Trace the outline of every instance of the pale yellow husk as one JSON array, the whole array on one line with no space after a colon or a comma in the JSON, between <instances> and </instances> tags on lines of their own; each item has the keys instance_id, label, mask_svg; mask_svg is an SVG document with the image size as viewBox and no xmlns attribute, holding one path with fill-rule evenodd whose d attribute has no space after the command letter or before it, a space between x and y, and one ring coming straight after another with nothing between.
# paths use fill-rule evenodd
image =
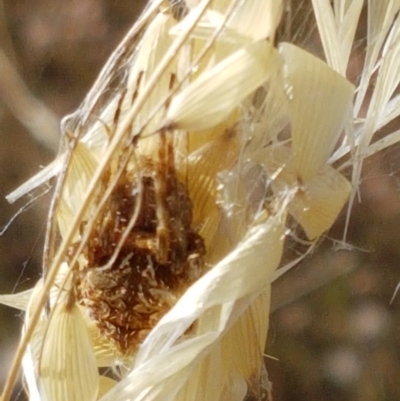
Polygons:
<instances>
[{"instance_id":1,"label":"pale yellow husk","mask_svg":"<svg viewBox=\"0 0 400 401\"><path fill-rule=\"evenodd\" d=\"M173 99L167 115L167 125L171 124L175 127L190 130L204 130L212 127L223 121L243 99L264 83L268 77L266 67L274 71L279 61L272 46L263 40L251 43L245 46L203 74Z\"/></svg>"},{"instance_id":2,"label":"pale yellow husk","mask_svg":"<svg viewBox=\"0 0 400 401\"><path fill-rule=\"evenodd\" d=\"M44 400L61 400L70 401L81 400L94 401L97 397L99 382L99 377L95 358L93 353L86 352L92 347L84 319L78 306L74 305L70 308L62 303L55 307L52 318L52 323L48 327L42 349L38 376L39 390Z\"/></svg>"}]
</instances>

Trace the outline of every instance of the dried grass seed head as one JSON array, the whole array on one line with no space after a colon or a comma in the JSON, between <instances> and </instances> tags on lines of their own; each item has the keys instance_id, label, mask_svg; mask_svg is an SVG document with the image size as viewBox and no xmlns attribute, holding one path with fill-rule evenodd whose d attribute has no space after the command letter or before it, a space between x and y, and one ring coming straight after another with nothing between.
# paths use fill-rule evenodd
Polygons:
<instances>
[{"instance_id":1,"label":"dried grass seed head","mask_svg":"<svg viewBox=\"0 0 400 401\"><path fill-rule=\"evenodd\" d=\"M60 399L68 382L81 400L95 399L98 388L116 384L98 376L92 357L97 356L97 365L119 363L122 355L135 354L128 376L105 394L103 400L157 400L243 399L248 384L260 377L263 346L267 333L270 283L282 253L287 213L293 214L311 240L320 236L333 222L349 196L350 183L327 163L344 127L352 126L350 111L354 87L318 59L290 44L280 44L278 52L265 38L274 39L282 8L282 1L186 1L184 13L177 17L175 5L170 12L168 2L152 2L134 30L128 35L81 108L67 125L76 136L71 157L66 153L13 197L17 196L63 170L68 163L56 214L62 240L43 290L33 301L43 308L41 293L52 287L50 318L36 311L27 314L27 331L30 319L40 318L26 354L25 370L32 397ZM319 26L326 53L334 47L328 61L342 75L354 29L347 17L360 15L360 1L346 8L314 2L315 12L342 13L337 23L343 30L326 23L326 30L343 32L328 44L329 36ZM371 10L370 41L376 43L366 59L370 73L376 66L377 55L399 7L392 1L373 4ZM69 335L83 354L74 353L54 376L46 367L56 366L49 348L57 350L57 356L69 351L64 341ZM391 97L394 81L382 78L375 100L381 110ZM94 390L86 394L77 371L69 369L78 363L80 369L86 367ZM244 189L243 179L253 180L259 199L257 205ZM264 106L255 106L254 94L262 86L266 92ZM273 120L264 117L274 103L282 105ZM371 112L367 120L370 135L379 124ZM63 275L56 269L67 259L70 269ZM116 91L105 92L118 76ZM76 326L90 334L81 338ZM364 83L371 79L368 70L362 78ZM370 137L357 140L369 144ZM144 322L142 329L134 326L140 321ZM245 341L253 333L256 341ZM134 317L126 312L136 308ZM73 319L69 328L63 323ZM43 348L47 337L53 339ZM47 369L37 370L38 363ZM347 152L340 144L338 151Z\"/></svg>"}]
</instances>

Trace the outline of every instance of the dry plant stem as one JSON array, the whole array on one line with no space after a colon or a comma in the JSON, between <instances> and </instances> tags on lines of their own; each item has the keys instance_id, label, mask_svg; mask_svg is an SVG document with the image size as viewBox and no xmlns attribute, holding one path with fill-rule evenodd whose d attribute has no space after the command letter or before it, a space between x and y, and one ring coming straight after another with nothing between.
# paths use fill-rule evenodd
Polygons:
<instances>
[{"instance_id":1,"label":"dry plant stem","mask_svg":"<svg viewBox=\"0 0 400 401\"><path fill-rule=\"evenodd\" d=\"M194 61L193 60L192 66L195 67L204 59L215 43L216 40L224 28L227 21L231 17L235 10L240 0L233 0L230 4L230 6L224 16L224 17L219 26L214 32L205 45ZM147 119L143 125L142 129L145 129L153 118L157 113L164 105L166 100L162 99L156 107L155 106ZM188 71L183 77L181 81L176 84L171 90L168 96L169 100L176 92L178 92L185 80L190 77L191 71ZM166 127L160 128L165 129Z\"/></svg>"},{"instance_id":2,"label":"dry plant stem","mask_svg":"<svg viewBox=\"0 0 400 401\"><path fill-rule=\"evenodd\" d=\"M70 143L70 147L69 151L66 156L65 165L68 167L60 172L50 206L49 215L46 226L46 232L47 234L45 239L43 261L43 275L45 280L51 265L51 261L54 256L54 245L56 233L54 221L55 219L55 212L59 206L59 202L62 192L64 183L68 173L68 168L70 165L70 161L72 157L73 151L76 147L78 140L78 135L74 137Z\"/></svg>"},{"instance_id":3,"label":"dry plant stem","mask_svg":"<svg viewBox=\"0 0 400 401\"><path fill-rule=\"evenodd\" d=\"M150 18L152 18L163 0L159 0L159 2L154 2L144 14L114 51L114 57L111 57L107 63L103 68L95 84L86 97L86 99L94 99L94 104L96 104L100 95L104 90L104 88L109 82L106 78L115 65L119 62L125 51L129 43L140 31ZM55 213L58 206L61 193L67 173L64 168L60 174L57 181L57 185L49 211L49 217L47 223L47 234L44 248L43 263L44 275L46 275L54 255L55 228L54 219ZM63 161L64 165L68 166L73 151L79 139L80 133L80 127L77 127L78 133L69 141L69 150L65 161ZM68 115L61 125L66 125L66 121L71 117ZM87 112L90 113L92 104L87 107ZM87 120L88 115L83 117L83 121ZM70 132L64 127L63 132ZM81 107L85 110L85 105Z\"/></svg>"},{"instance_id":4,"label":"dry plant stem","mask_svg":"<svg viewBox=\"0 0 400 401\"><path fill-rule=\"evenodd\" d=\"M53 284L67 249L69 245L72 241L82 218L94 194L96 188L96 184L100 179L103 171L117 150L124 135L131 125L131 123L144 104L148 95L153 89L162 74L175 57L175 55L183 45L185 41L210 4L212 0L203 0L193 14L193 22L185 32L179 37L175 41L156 70L152 78L139 97L136 104L132 109L125 120L115 134L105 155L102 163L98 167L81 207L77 212L69 230L56 255L43 288L36 307L32 314L32 316L18 348L6 383L2 395L2 401L8 401L15 385L25 350L32 336L41 314L42 309L46 302L48 294Z\"/></svg>"},{"instance_id":5,"label":"dry plant stem","mask_svg":"<svg viewBox=\"0 0 400 401\"><path fill-rule=\"evenodd\" d=\"M85 121L88 117L92 110L92 106L96 104L104 90L104 89L109 83L107 77L111 76L110 72L123 56L127 46L128 46L130 41L143 29L146 24L154 15L164 0L160 0L151 2L151 6L146 10L144 12L139 21L138 20L115 50L112 57L108 60L106 64L103 68L95 83L88 93L82 105L82 109L86 111L86 114L84 114L82 120ZM72 115L66 117L62 124L63 125L68 122L69 118L75 116L74 112ZM94 99L90 102L88 101Z\"/></svg>"}]
</instances>

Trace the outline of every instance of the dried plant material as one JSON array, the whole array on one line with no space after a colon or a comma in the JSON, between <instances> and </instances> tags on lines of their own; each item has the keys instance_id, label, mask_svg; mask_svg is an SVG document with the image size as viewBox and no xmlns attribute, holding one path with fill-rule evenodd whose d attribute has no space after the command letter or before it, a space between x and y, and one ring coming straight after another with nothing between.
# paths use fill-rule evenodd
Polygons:
<instances>
[{"instance_id":1,"label":"dried plant material","mask_svg":"<svg viewBox=\"0 0 400 401\"><path fill-rule=\"evenodd\" d=\"M100 376L99 384L98 399L101 399L110 389L114 387L117 382L114 380L105 376Z\"/></svg>"},{"instance_id":2,"label":"dried plant material","mask_svg":"<svg viewBox=\"0 0 400 401\"><path fill-rule=\"evenodd\" d=\"M313 0L313 5L317 23L328 64L335 70L343 76L346 76L347 68L357 26L360 16L363 4L363 0L335 0L333 8L328 0Z\"/></svg>"},{"instance_id":3,"label":"dried plant material","mask_svg":"<svg viewBox=\"0 0 400 401\"><path fill-rule=\"evenodd\" d=\"M363 151L363 158L367 158L399 142L400 138L400 130L398 130L390 134L368 146L368 148Z\"/></svg>"},{"instance_id":4,"label":"dried plant material","mask_svg":"<svg viewBox=\"0 0 400 401\"><path fill-rule=\"evenodd\" d=\"M353 176L353 181L357 186L361 175L361 171L363 159L361 156L369 145L374 135L382 125L382 120L388 120L385 116L387 107L398 86L400 80L399 76L400 68L398 61L400 54L400 50L398 46L400 38L400 24L398 16L393 24L392 28L382 50L383 52L379 67L379 73L368 108L367 114L362 129L362 135L360 135L358 145L356 152L356 159L354 163ZM358 93L357 102L362 95ZM350 203L351 205L354 200L354 194ZM392 118L397 116L392 114ZM400 2L397 6L400 7Z\"/></svg>"},{"instance_id":5,"label":"dried plant material","mask_svg":"<svg viewBox=\"0 0 400 401\"><path fill-rule=\"evenodd\" d=\"M279 262L283 244L285 215L279 210L276 216L253 228L246 239L231 253L200 279L185 293L175 306L160 322L145 340L136 358L135 367L128 377L130 384L127 388L121 382L103 399L116 401L130 398L152 400L161 400L166 398L184 400L175 395L179 389L185 394L206 394L210 389L207 381L198 381L188 380L188 375L191 371L190 366L196 367L200 363L207 363L203 358L211 352L216 353L220 344L218 340L250 305L256 299L256 295L269 283L273 272ZM197 318L199 322L195 338L188 338L182 342L174 343L187 328ZM224 388L233 399L238 399L234 393L238 388ZM152 372L157 368L159 382L154 382ZM248 342L239 335L237 345ZM261 262L264 267L263 269L256 268ZM208 369L206 374L213 374ZM229 382L223 385L228 386Z\"/></svg>"},{"instance_id":6,"label":"dried plant material","mask_svg":"<svg viewBox=\"0 0 400 401\"><path fill-rule=\"evenodd\" d=\"M73 217L73 213L71 208L69 207L67 202L63 199L61 199L59 203L58 208L57 221L59 230L62 237L65 237L67 234L69 229L71 218ZM79 239L77 238L79 237L75 236L75 240Z\"/></svg>"},{"instance_id":7,"label":"dried plant material","mask_svg":"<svg viewBox=\"0 0 400 401\"><path fill-rule=\"evenodd\" d=\"M7 401L21 358L31 400L93 401L100 394L102 401L162 401L243 400L247 395L263 401L269 398L271 388L261 359L267 334L271 284L281 261L289 214L295 218L309 240L316 240L331 227L352 190L350 183L330 163L335 146L340 156L350 153L350 142L358 147L359 161L374 150L370 139L380 124L394 116L398 99L392 98L398 82L398 23L394 21L397 2L386 1L370 9L377 12L376 21L370 20L370 38L379 38L382 54L373 99L365 121L355 131L352 110L354 87L344 76L362 2L335 1L333 10L328 2L313 3L329 65L291 43L273 45L283 6L281 1L197 0L182 2L153 1L117 49L79 110L64 123L65 147L54 163L10 196L15 200L57 174L58 179L51 213L45 259L53 263L44 267L44 279L30 296L23 339L2 401ZM0 301L22 308L26 307L26 294L1 297ZM98 368L114 368L115 378L103 377ZM375 69L377 58L373 51L366 59ZM386 30L381 39L377 28ZM326 25L320 20L326 14ZM384 110L391 103L392 111Z\"/></svg>"},{"instance_id":8,"label":"dried plant material","mask_svg":"<svg viewBox=\"0 0 400 401\"><path fill-rule=\"evenodd\" d=\"M368 149L374 135L380 128L392 121L398 114L393 108L397 101L395 90L398 84L398 35L399 25L398 21L399 1L388 1L381 2L369 1L367 10L368 16L366 54L356 98L353 113L360 123L353 136L346 139L332 160L336 160L352 151L354 158L351 164L353 189L349 203L347 218L347 227L350 217L350 212L356 198L364 159L371 153ZM365 96L369 90L372 94L371 98ZM370 148L377 150L381 147L377 145ZM364 104L367 111L361 109ZM372 78L376 72L376 79Z\"/></svg>"},{"instance_id":9,"label":"dried plant material","mask_svg":"<svg viewBox=\"0 0 400 401\"><path fill-rule=\"evenodd\" d=\"M28 193L32 191L38 187L44 184L54 177L60 173L63 167L63 163L64 163L67 155L63 155L57 158L51 163L19 187L9 194L8 194L6 198L8 202L13 203Z\"/></svg>"},{"instance_id":10,"label":"dried plant material","mask_svg":"<svg viewBox=\"0 0 400 401\"><path fill-rule=\"evenodd\" d=\"M228 23L227 26L236 30L250 37L254 40L258 40L268 38L273 42L276 29L280 21L283 8L283 3L279 1L269 0L256 0L251 2L245 2L244 1L239 13L238 11Z\"/></svg>"},{"instance_id":11,"label":"dried plant material","mask_svg":"<svg viewBox=\"0 0 400 401\"><path fill-rule=\"evenodd\" d=\"M77 209L83 201L83 197L96 168L99 164L90 150L83 142L78 142L70 161L66 180L66 184L63 190L63 199L65 202L67 207L72 211Z\"/></svg>"},{"instance_id":12,"label":"dried plant material","mask_svg":"<svg viewBox=\"0 0 400 401\"><path fill-rule=\"evenodd\" d=\"M45 335L46 325L44 321L41 318L35 327L29 344L28 345L23 357L22 364L24 375L24 380L29 396L29 400L40 401L43 396L40 392L38 386L38 365L42 348L42 342ZM37 296L43 288L43 282L41 279L32 290L32 294L26 309L24 325L22 332L24 334L27 326L28 326L33 311L37 306ZM24 293L20 293L15 295L18 296Z\"/></svg>"},{"instance_id":13,"label":"dried plant material","mask_svg":"<svg viewBox=\"0 0 400 401\"><path fill-rule=\"evenodd\" d=\"M262 364L254 361L261 361L268 327L268 321L261 318L264 312L268 312L270 292L268 288L254 300L251 305L216 344L213 349L198 366L199 373L193 376L192 382L183 388L177 398L182 401L188 399L202 400L207 399L242 400L247 392L258 399L265 399L270 385L264 374L259 370L264 368ZM226 384L221 387L221 383Z\"/></svg>"},{"instance_id":14,"label":"dried plant material","mask_svg":"<svg viewBox=\"0 0 400 401\"><path fill-rule=\"evenodd\" d=\"M237 45L239 43L248 43L250 39L246 33L239 32L235 28L231 28L227 25L225 15L222 13L217 12L213 10L207 10L202 18L191 33L191 37L198 39L206 40L209 39L218 27L223 27L219 40L219 41ZM190 21L183 19L180 23L171 28L170 34L176 36L180 34Z\"/></svg>"},{"instance_id":15,"label":"dried plant material","mask_svg":"<svg viewBox=\"0 0 400 401\"><path fill-rule=\"evenodd\" d=\"M92 348L84 320L79 309L76 305L72 305L61 303L54 308L52 322L46 333L40 360L38 380L40 392L44 400L61 400L70 401L81 400L94 401L97 397L99 378L95 358L88 350Z\"/></svg>"},{"instance_id":16,"label":"dried plant material","mask_svg":"<svg viewBox=\"0 0 400 401\"><path fill-rule=\"evenodd\" d=\"M229 362L226 370L232 381L240 382L247 382L249 387L248 392L258 399L265 399L271 388L265 368L261 362L263 357L266 338L269 324L268 320L263 318L268 313L270 305L270 287L267 287L264 291L257 296L246 311L242 314L222 340L221 346L223 354L222 358ZM231 392L231 396L236 395L238 391L235 387ZM259 360L259 364L254 362ZM225 390L228 394L230 390Z\"/></svg>"},{"instance_id":17,"label":"dried plant material","mask_svg":"<svg viewBox=\"0 0 400 401\"><path fill-rule=\"evenodd\" d=\"M346 121L349 117L354 88L351 84L319 60L291 44L281 44L280 51L283 56L287 75L288 113L291 126L292 148L274 146L258 152L258 159L276 179L272 186L276 194L288 188L299 188L289 209L294 218L300 223L309 239L314 239L320 236L332 225L348 198L351 188L347 180L326 164Z\"/></svg>"},{"instance_id":18,"label":"dried plant material","mask_svg":"<svg viewBox=\"0 0 400 401\"><path fill-rule=\"evenodd\" d=\"M115 351L115 347L112 346L108 340L104 339L95 323L91 319L86 316L83 317L86 318L86 322L93 347L93 352L96 358L97 366L100 368L106 368L115 365L115 361L117 356ZM101 381L102 376L100 376Z\"/></svg>"},{"instance_id":19,"label":"dried plant material","mask_svg":"<svg viewBox=\"0 0 400 401\"><path fill-rule=\"evenodd\" d=\"M165 54L165 50L171 46L172 39L168 32L173 25L173 17L167 14L160 13L153 19L142 40L142 43L137 55L137 59L129 73L129 78L127 83L128 91L125 97L127 104L122 104L122 115L118 118L123 118L125 110L129 110L129 101L143 91L160 63ZM133 123L133 130L140 132L147 120L152 114L155 107L166 97L173 86L174 75L176 71L175 59L163 73L157 83L154 90L148 96L141 111L137 115ZM154 132L162 117L165 113L165 109L161 108L153 117L150 123L147 125L143 134Z\"/></svg>"},{"instance_id":20,"label":"dried plant material","mask_svg":"<svg viewBox=\"0 0 400 401\"><path fill-rule=\"evenodd\" d=\"M196 180L190 180L188 188L190 197L193 201L193 225L199 228L199 234L204 238L208 256L207 261L210 257L210 248L211 248L222 217L221 211L217 204L218 192L217 172L226 170L233 166L236 161L239 154L240 146L237 137L238 133L227 130L219 137L210 141L195 151L191 153L188 159L187 172L188 176L196 177ZM221 149L225 150L221 156ZM196 135L201 135L204 133L199 133Z\"/></svg>"},{"instance_id":21,"label":"dried plant material","mask_svg":"<svg viewBox=\"0 0 400 401\"><path fill-rule=\"evenodd\" d=\"M283 6L282 2L278 1L264 0L257 0L250 2L243 2L238 4L239 8L225 24L219 40L239 43L247 40L258 40L268 38L273 42L276 29L279 23L281 17ZM209 37L213 30L219 26L223 21L224 17L232 2L228 1L215 1L213 10L208 10L205 14L204 18L198 23L193 33L194 37L204 39ZM185 21L183 21L170 32L175 34L180 31Z\"/></svg>"},{"instance_id":22,"label":"dried plant material","mask_svg":"<svg viewBox=\"0 0 400 401\"><path fill-rule=\"evenodd\" d=\"M23 292L19 293L3 295L0 295L0 303L17 309L26 311L28 306L29 301L32 297L33 289L30 289Z\"/></svg>"},{"instance_id":23,"label":"dried plant material","mask_svg":"<svg viewBox=\"0 0 400 401\"><path fill-rule=\"evenodd\" d=\"M368 108L368 112L365 121L364 133L360 142L360 150L371 142L373 134L377 131L379 124L385 112L386 107L394 94L399 84L400 80L399 76L400 68L399 62L400 50L398 46L400 39L400 20L397 18L393 25L392 29L383 49L382 59L380 61L380 73L377 79L372 97Z\"/></svg>"},{"instance_id":24,"label":"dried plant material","mask_svg":"<svg viewBox=\"0 0 400 401\"><path fill-rule=\"evenodd\" d=\"M204 268L204 255L205 251L202 237L193 230L191 221L192 211L191 201L183 184L176 179L176 173L168 165L156 166L144 163L140 166L141 182L137 183L134 177L125 177L118 182L104 208L105 212L99 215L81 257L80 267L76 284L77 299L86 309L104 337L113 343L122 357L131 355L156 323L174 304L186 287L199 278ZM124 243L120 245L120 238L127 229L129 222L136 218ZM154 173L154 169L159 169L160 173L165 175L165 181ZM165 186L163 192L164 199L158 199L161 185ZM113 254L119 245L118 255L113 260ZM160 207L164 215L160 216Z\"/></svg>"},{"instance_id":25,"label":"dried plant material","mask_svg":"<svg viewBox=\"0 0 400 401\"><path fill-rule=\"evenodd\" d=\"M380 1L368 0L368 17L366 55L359 86L359 89L355 105L355 115L358 115L365 97L371 77L377 65L377 63L382 46L393 22L400 8L400 2L397 0L386 0Z\"/></svg>"},{"instance_id":26,"label":"dried plant material","mask_svg":"<svg viewBox=\"0 0 400 401\"><path fill-rule=\"evenodd\" d=\"M299 188L295 200L290 206L289 211L303 228L307 236L310 240L314 240L320 236L331 227L334 222L347 201L351 192L351 186L348 180L331 167L326 165L317 176L305 185Z\"/></svg>"},{"instance_id":27,"label":"dried plant material","mask_svg":"<svg viewBox=\"0 0 400 401\"><path fill-rule=\"evenodd\" d=\"M261 152L258 156L271 176L274 176L274 181L271 186L274 192L277 194L287 191L289 188L297 190L288 209L289 213L293 216L302 227L310 240L315 240L331 227L337 217L351 194L351 186L348 180L330 166L326 165L320 169L316 176L310 180L306 181L299 181L292 150L286 146L268 148Z\"/></svg>"},{"instance_id":28,"label":"dried plant material","mask_svg":"<svg viewBox=\"0 0 400 401\"><path fill-rule=\"evenodd\" d=\"M400 101L400 96L396 94L389 101L386 106L382 111L382 115L381 115L376 127L377 129L378 130L385 126L390 122L397 118L400 114L400 107L399 109Z\"/></svg>"},{"instance_id":29,"label":"dried plant material","mask_svg":"<svg viewBox=\"0 0 400 401\"><path fill-rule=\"evenodd\" d=\"M279 48L284 59L288 77L288 90L290 98L289 106L290 110L293 154L297 171L301 180L305 182L313 178L327 161L337 142L343 128L350 115L354 88L348 81L332 70L325 64L310 54L290 44L281 44Z\"/></svg>"},{"instance_id":30,"label":"dried plant material","mask_svg":"<svg viewBox=\"0 0 400 401\"><path fill-rule=\"evenodd\" d=\"M279 66L279 60L276 50L265 41L257 41L246 46L204 73L172 100L168 113L166 127L170 126L188 130L204 130L218 124L232 112L234 108L252 92L264 83L270 74L274 72Z\"/></svg>"}]
</instances>

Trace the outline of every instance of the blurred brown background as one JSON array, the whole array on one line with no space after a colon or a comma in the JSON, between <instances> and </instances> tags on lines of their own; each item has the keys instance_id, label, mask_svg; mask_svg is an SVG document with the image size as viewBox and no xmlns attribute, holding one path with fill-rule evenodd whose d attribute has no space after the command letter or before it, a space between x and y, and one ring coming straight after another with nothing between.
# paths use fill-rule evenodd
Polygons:
<instances>
[{"instance_id":1,"label":"blurred brown background","mask_svg":"<svg viewBox=\"0 0 400 401\"><path fill-rule=\"evenodd\" d=\"M400 211L400 152L393 148L367 161L361 188L361 202L353 210L348 243L355 248L348 250L342 244L343 223L339 222L320 245L318 251L274 286L273 301L274 312L271 321L267 353L279 361L265 357L277 400L300 400L383 401L400 399L400 297L389 303L400 277L399 265ZM58 120L78 107L110 53L131 25L146 0L0 0L0 227L5 226L26 203L26 199L10 206L3 197L52 160L56 150L32 138L32 131L53 139L50 143L55 143ZM31 288L40 275L41 255L49 195L44 195L32 208L19 215L0 239L0 294ZM23 317L18 312L0 305L0 382L2 386L18 336ZM308 47L315 48L311 39Z\"/></svg>"}]
</instances>

